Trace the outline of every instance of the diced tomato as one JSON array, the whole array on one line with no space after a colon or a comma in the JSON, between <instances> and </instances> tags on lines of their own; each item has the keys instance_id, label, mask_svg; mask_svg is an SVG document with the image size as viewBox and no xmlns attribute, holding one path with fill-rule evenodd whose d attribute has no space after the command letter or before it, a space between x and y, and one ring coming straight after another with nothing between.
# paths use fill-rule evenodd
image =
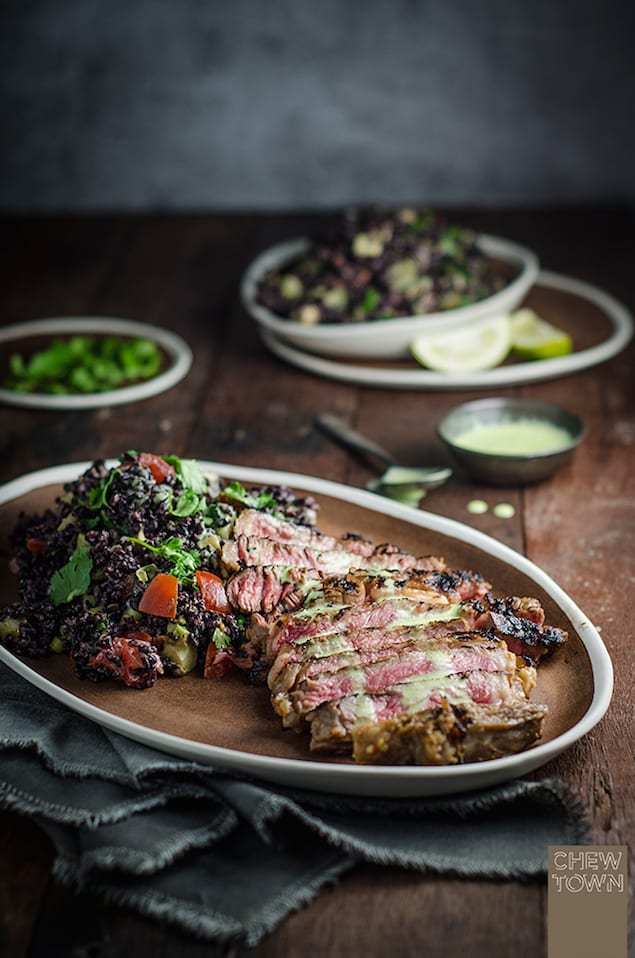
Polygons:
<instances>
[{"instance_id":1,"label":"diced tomato","mask_svg":"<svg viewBox=\"0 0 635 958\"><path fill-rule=\"evenodd\" d=\"M163 573L157 573L149 583L144 592L139 603L139 611L149 614L171 619L176 617L178 594L178 580L174 575Z\"/></svg>"},{"instance_id":2,"label":"diced tomato","mask_svg":"<svg viewBox=\"0 0 635 958\"><path fill-rule=\"evenodd\" d=\"M195 574L197 585L202 595L206 610L224 614L228 614L232 612L232 608L228 600L223 583L219 577L213 573L201 570L197 570Z\"/></svg>"},{"instance_id":3,"label":"diced tomato","mask_svg":"<svg viewBox=\"0 0 635 958\"><path fill-rule=\"evenodd\" d=\"M26 539L26 547L28 551L38 554L43 552L47 544L47 540L40 538L35 537L31 537Z\"/></svg>"},{"instance_id":4,"label":"diced tomato","mask_svg":"<svg viewBox=\"0 0 635 958\"><path fill-rule=\"evenodd\" d=\"M175 475L175 470L173 466L168 463L162 458L157 455L146 453L141 453L136 457L139 464L148 468L151 472L156 482L161 483L169 476Z\"/></svg>"},{"instance_id":5,"label":"diced tomato","mask_svg":"<svg viewBox=\"0 0 635 958\"><path fill-rule=\"evenodd\" d=\"M151 641L151 637L149 633L144 631L138 630L129 630L123 638L128 639L134 639L150 643Z\"/></svg>"}]
</instances>

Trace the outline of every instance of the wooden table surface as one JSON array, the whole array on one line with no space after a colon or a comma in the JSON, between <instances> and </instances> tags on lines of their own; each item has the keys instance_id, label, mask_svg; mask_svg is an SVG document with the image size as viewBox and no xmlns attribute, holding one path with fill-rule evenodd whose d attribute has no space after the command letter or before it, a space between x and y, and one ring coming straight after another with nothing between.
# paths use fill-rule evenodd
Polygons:
<instances>
[{"instance_id":1,"label":"wooden table surface","mask_svg":"<svg viewBox=\"0 0 635 958\"><path fill-rule=\"evenodd\" d=\"M415 463L427 453L439 455L433 428L440 416L457 402L486 395L518 395L560 402L584 417L589 433L570 466L537 487L492 490L457 476L426 500L428 510L469 523L529 556L565 589L599 628L616 667L615 693L609 711L594 731L534 776L556 776L575 787L592 818L595 844L634 844L633 686L635 682L633 579L635 544L633 480L635 431L633 346L606 364L555 381L493 391L443 392L384 390L341 384L304 373L268 354L239 303L237 288L242 270L257 252L274 242L313 230L321 217L300 215L11 217L0 222L3 245L0 324L53 315L124 316L178 330L192 345L196 359L187 380L165 394L133 405L87 412L40 412L2 407L0 481L61 462L116 456L128 448L163 451L238 464L273 467L363 485L372 473L313 428L317 412L335 411L392 450L404 463ZM473 958L531 958L546 954L546 886L540 883L466 881L367 866L345 876L248 953L254 956L429 956L469 954ZM77 897L51 878L52 845L30 820L0 812L0 953L7 956L116 956L131 950L135 956L195 956L243 953L239 950L214 946L90 896ZM635 215L619 208L527 211L453 211L458 222L526 244L537 252L544 267L600 285L633 309L635 305ZM513 519L467 515L466 502L474 497L515 504Z\"/></svg>"}]
</instances>

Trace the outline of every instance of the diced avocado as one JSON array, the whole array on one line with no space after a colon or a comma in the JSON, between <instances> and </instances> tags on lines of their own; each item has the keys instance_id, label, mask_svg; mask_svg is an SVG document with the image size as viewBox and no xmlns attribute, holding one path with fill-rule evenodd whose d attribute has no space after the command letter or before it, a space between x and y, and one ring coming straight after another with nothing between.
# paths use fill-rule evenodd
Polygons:
<instances>
[{"instance_id":1,"label":"diced avocado","mask_svg":"<svg viewBox=\"0 0 635 958\"><path fill-rule=\"evenodd\" d=\"M322 296L322 300L325 306L330 309L341 310L345 309L348 303L348 296L344 288L340 287L333 287L326 290Z\"/></svg>"},{"instance_id":2,"label":"diced avocado","mask_svg":"<svg viewBox=\"0 0 635 958\"><path fill-rule=\"evenodd\" d=\"M466 304L466 298L457 291L449 291L440 298L440 305L441 309L451 309L460 307Z\"/></svg>"},{"instance_id":3,"label":"diced avocado","mask_svg":"<svg viewBox=\"0 0 635 958\"><path fill-rule=\"evenodd\" d=\"M321 310L316 304L306 304L294 313L294 318L303 324L312 325L319 323L321 319Z\"/></svg>"},{"instance_id":4,"label":"diced avocado","mask_svg":"<svg viewBox=\"0 0 635 958\"><path fill-rule=\"evenodd\" d=\"M14 639L18 637L21 624L24 620L8 614L5 618L0 620L0 641L3 642L8 639Z\"/></svg>"},{"instance_id":5,"label":"diced avocado","mask_svg":"<svg viewBox=\"0 0 635 958\"><path fill-rule=\"evenodd\" d=\"M353 238L352 249L354 255L360 257L378 257L383 253L385 244L381 236L376 233L369 232L367 233L359 233Z\"/></svg>"},{"instance_id":6,"label":"diced avocado","mask_svg":"<svg viewBox=\"0 0 635 958\"><path fill-rule=\"evenodd\" d=\"M283 298L288 299L296 299L303 295L304 287L302 281L294 274L287 274L282 277L280 283L280 293Z\"/></svg>"},{"instance_id":7,"label":"diced avocado","mask_svg":"<svg viewBox=\"0 0 635 958\"><path fill-rule=\"evenodd\" d=\"M389 288L394 291L403 291L407 289L414 283L417 278L417 264L415 260L411 258L406 258L395 262L388 268L387 275Z\"/></svg>"},{"instance_id":8,"label":"diced avocado","mask_svg":"<svg viewBox=\"0 0 635 958\"><path fill-rule=\"evenodd\" d=\"M55 636L51 641L49 646L52 652L59 654L63 651L64 647L64 642L59 636Z\"/></svg>"},{"instance_id":9,"label":"diced avocado","mask_svg":"<svg viewBox=\"0 0 635 958\"><path fill-rule=\"evenodd\" d=\"M162 652L176 667L176 675L184 675L192 671L197 662L197 649L191 638L187 628L177 623L169 623L167 627L167 635Z\"/></svg>"}]
</instances>

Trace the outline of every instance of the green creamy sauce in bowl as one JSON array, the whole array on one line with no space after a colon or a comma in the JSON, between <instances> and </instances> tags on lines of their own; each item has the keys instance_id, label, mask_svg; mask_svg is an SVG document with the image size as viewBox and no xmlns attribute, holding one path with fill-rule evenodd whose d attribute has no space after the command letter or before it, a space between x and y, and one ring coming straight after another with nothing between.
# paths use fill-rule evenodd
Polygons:
<instances>
[{"instance_id":1,"label":"green creamy sauce in bowl","mask_svg":"<svg viewBox=\"0 0 635 958\"><path fill-rule=\"evenodd\" d=\"M569 460L575 448L585 436L584 423L576 414L555 404L538 400L514 398L488 398L464 403L451 410L437 425L437 434L454 460L468 472L474 479L496 485L522 485L543 480L552 474Z\"/></svg>"},{"instance_id":2,"label":"green creamy sauce in bowl","mask_svg":"<svg viewBox=\"0 0 635 958\"><path fill-rule=\"evenodd\" d=\"M476 425L455 436L453 441L456 446L472 451L486 454L520 456L554 452L566 446L572 441L572 434L563 427L547 421L526 418L512 421L494 422Z\"/></svg>"}]
</instances>

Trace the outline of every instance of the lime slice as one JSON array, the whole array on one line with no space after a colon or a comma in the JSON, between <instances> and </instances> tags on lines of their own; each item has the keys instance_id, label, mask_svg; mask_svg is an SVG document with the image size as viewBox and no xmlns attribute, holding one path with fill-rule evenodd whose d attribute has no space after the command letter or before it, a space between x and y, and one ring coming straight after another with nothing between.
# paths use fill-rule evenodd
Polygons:
<instances>
[{"instance_id":1,"label":"lime slice","mask_svg":"<svg viewBox=\"0 0 635 958\"><path fill-rule=\"evenodd\" d=\"M511 315L511 329L512 347L515 353L524 359L533 360L551 358L567 355L572 352L573 346L570 335L543 319L531 309L522 308Z\"/></svg>"},{"instance_id":2,"label":"lime slice","mask_svg":"<svg viewBox=\"0 0 635 958\"><path fill-rule=\"evenodd\" d=\"M424 334L416 338L410 345L411 354L422 365L434 370L445 372L460 372L486 370L499 365L507 356L511 347L511 333L508 315L495 315L457 328Z\"/></svg>"}]
</instances>

